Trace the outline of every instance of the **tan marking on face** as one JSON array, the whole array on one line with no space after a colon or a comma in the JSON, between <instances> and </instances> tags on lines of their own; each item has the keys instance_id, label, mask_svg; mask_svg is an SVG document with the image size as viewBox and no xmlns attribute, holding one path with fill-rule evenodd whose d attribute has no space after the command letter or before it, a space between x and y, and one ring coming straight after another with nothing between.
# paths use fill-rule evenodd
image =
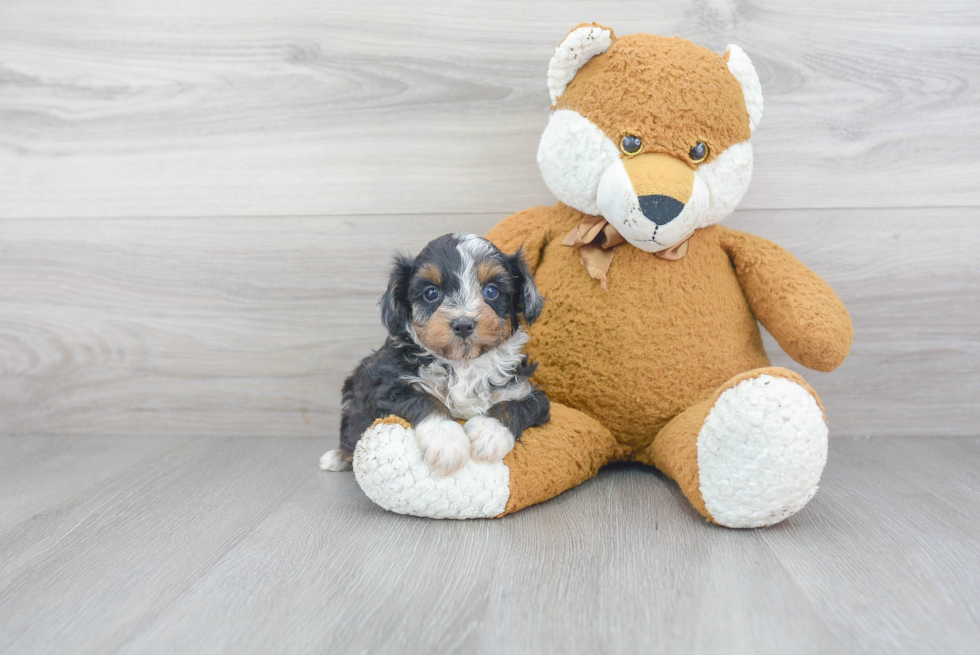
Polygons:
<instances>
[{"instance_id":1,"label":"tan marking on face","mask_svg":"<svg viewBox=\"0 0 980 655\"><path fill-rule=\"evenodd\" d=\"M476 328L472 339L478 350L479 356L497 347L512 335L512 323L507 316L501 317L486 303L482 303L475 316Z\"/></svg>"},{"instance_id":2,"label":"tan marking on face","mask_svg":"<svg viewBox=\"0 0 980 655\"><path fill-rule=\"evenodd\" d=\"M583 66L555 104L555 108L574 110L599 127L618 147L623 136L632 135L643 140L643 153L659 152L669 154L693 169L689 150L701 140L708 145L709 155L704 161L709 162L732 145L750 139L749 119L741 86L719 54L685 40L645 34L634 34L617 38L606 52L595 57Z\"/></svg>"},{"instance_id":3,"label":"tan marking on face","mask_svg":"<svg viewBox=\"0 0 980 655\"><path fill-rule=\"evenodd\" d=\"M482 303L475 315L471 315L476 325L473 335L466 339L459 338L452 330L451 325L452 320L468 315L465 311L447 307L438 308L425 323L413 322L417 338L422 345L444 358L452 360L473 359L497 347L512 335L512 325L507 317L501 318L486 303Z\"/></svg>"},{"instance_id":4,"label":"tan marking on face","mask_svg":"<svg viewBox=\"0 0 980 655\"><path fill-rule=\"evenodd\" d=\"M413 322L417 336L421 344L430 350L448 359L462 359L468 348L452 331L450 324L452 320L461 316L461 312L442 306L435 311L425 323Z\"/></svg>"},{"instance_id":5,"label":"tan marking on face","mask_svg":"<svg viewBox=\"0 0 980 655\"><path fill-rule=\"evenodd\" d=\"M481 287L503 276L507 276L507 271L499 263L492 261L481 261L477 267L477 279Z\"/></svg>"},{"instance_id":6,"label":"tan marking on face","mask_svg":"<svg viewBox=\"0 0 980 655\"><path fill-rule=\"evenodd\" d=\"M686 204L693 193L695 174L693 170L683 162L672 156L661 153L651 153L625 158L623 164L637 196L654 195L664 195Z\"/></svg>"},{"instance_id":7,"label":"tan marking on face","mask_svg":"<svg viewBox=\"0 0 980 655\"><path fill-rule=\"evenodd\" d=\"M419 268L418 275L437 286L442 284L441 274L438 268L433 263L428 263Z\"/></svg>"}]
</instances>

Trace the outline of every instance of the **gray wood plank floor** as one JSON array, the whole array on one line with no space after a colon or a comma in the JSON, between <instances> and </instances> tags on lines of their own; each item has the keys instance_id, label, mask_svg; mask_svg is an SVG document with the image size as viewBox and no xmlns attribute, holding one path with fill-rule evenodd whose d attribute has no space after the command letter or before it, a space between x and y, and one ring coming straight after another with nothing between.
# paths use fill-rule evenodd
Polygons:
<instances>
[{"instance_id":1,"label":"gray wood plank floor","mask_svg":"<svg viewBox=\"0 0 980 655\"><path fill-rule=\"evenodd\" d=\"M734 531L707 525L688 507L674 486L649 468L626 466L607 468L595 479L547 503L498 521L440 522L388 514L363 497L350 474L322 473L315 464L325 445L321 439L82 437L0 437L3 490L20 489L17 507L0 525L0 651L14 653L186 653L191 652L282 653L470 653L689 652L766 653L975 652L980 637L980 490L975 482L980 438L834 439L821 489L803 513L764 531ZM36 484L38 466L47 466L46 485Z\"/></svg>"}]
</instances>

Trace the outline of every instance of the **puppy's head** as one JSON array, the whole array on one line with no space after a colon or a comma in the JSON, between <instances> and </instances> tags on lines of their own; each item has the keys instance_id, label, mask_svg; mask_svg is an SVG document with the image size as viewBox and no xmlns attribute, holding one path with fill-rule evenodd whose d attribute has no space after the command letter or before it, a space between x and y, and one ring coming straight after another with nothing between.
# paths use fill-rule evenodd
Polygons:
<instances>
[{"instance_id":1,"label":"puppy's head","mask_svg":"<svg viewBox=\"0 0 980 655\"><path fill-rule=\"evenodd\" d=\"M475 358L497 347L518 329L521 315L529 325L539 317L544 302L534 283L521 252L511 255L502 254L492 243L473 234L446 234L430 242L415 259L404 256L396 257L387 289L381 301L383 323L392 335L409 336L422 346L446 359L459 360Z\"/></svg>"}]
</instances>

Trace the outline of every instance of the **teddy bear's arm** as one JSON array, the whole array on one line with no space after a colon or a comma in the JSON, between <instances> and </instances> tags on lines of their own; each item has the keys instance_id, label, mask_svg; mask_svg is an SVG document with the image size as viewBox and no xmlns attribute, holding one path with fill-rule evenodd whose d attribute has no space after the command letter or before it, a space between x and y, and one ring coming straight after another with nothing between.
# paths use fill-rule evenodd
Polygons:
<instances>
[{"instance_id":1,"label":"teddy bear's arm","mask_svg":"<svg viewBox=\"0 0 980 655\"><path fill-rule=\"evenodd\" d=\"M851 319L843 303L828 284L786 250L768 240L722 227L721 245L728 253L749 304L758 319L792 358L806 367L820 371L830 371L838 367L849 353L853 335Z\"/></svg>"},{"instance_id":2,"label":"teddy bear's arm","mask_svg":"<svg viewBox=\"0 0 980 655\"><path fill-rule=\"evenodd\" d=\"M492 242L505 253L514 253L522 246L526 262L533 274L540 262L542 248L549 242L554 209L551 207L537 206L513 214L504 219L488 232L486 238Z\"/></svg>"}]
</instances>

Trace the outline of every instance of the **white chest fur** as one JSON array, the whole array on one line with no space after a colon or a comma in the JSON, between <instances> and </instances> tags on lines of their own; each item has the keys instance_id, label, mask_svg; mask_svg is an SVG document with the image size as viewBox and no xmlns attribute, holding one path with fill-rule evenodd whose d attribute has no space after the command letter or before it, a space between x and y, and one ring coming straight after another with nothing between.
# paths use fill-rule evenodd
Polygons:
<instances>
[{"instance_id":1,"label":"white chest fur","mask_svg":"<svg viewBox=\"0 0 980 655\"><path fill-rule=\"evenodd\" d=\"M518 400L527 396L533 388L526 380L514 381L514 372L521 362L523 349L529 338L522 330L517 332L499 347L473 360L453 361L437 357L434 363L421 367L418 375L407 379L420 389L435 397L446 406L455 418L468 419L484 414L494 405L509 400Z\"/></svg>"}]
</instances>

